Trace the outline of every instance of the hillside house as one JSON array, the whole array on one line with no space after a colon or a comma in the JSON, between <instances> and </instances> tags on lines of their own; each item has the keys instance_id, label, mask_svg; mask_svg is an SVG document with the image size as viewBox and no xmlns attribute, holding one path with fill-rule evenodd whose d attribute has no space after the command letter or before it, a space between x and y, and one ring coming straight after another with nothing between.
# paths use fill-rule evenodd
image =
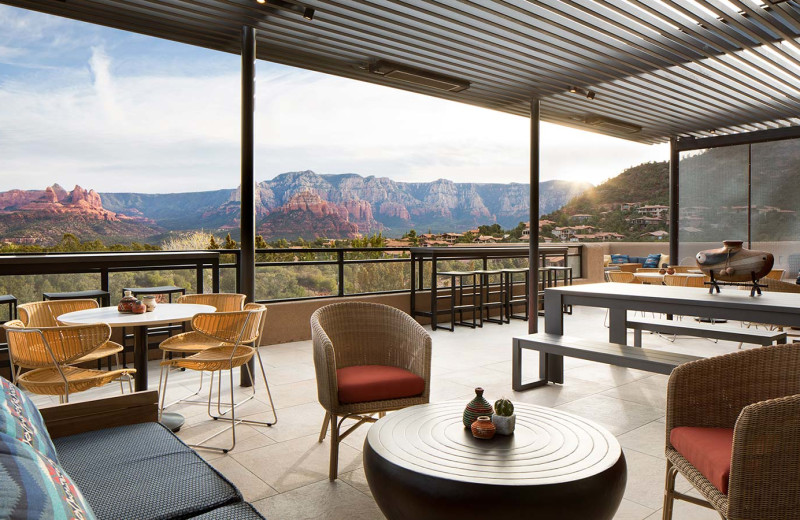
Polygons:
<instances>
[{"instance_id":1,"label":"hillside house","mask_svg":"<svg viewBox=\"0 0 800 520\"><path fill-rule=\"evenodd\" d=\"M662 230L658 230L656 231L648 232L642 235L645 237L652 237L658 240L662 240L663 239L668 238L669 234L667 231Z\"/></svg>"},{"instance_id":2,"label":"hillside house","mask_svg":"<svg viewBox=\"0 0 800 520\"><path fill-rule=\"evenodd\" d=\"M632 224L637 225L645 226L650 225L657 225L665 222L664 218L657 217L645 216L633 217L635 218L628 219Z\"/></svg>"},{"instance_id":3,"label":"hillside house","mask_svg":"<svg viewBox=\"0 0 800 520\"><path fill-rule=\"evenodd\" d=\"M497 243L500 239L496 238L496 237L484 235L480 235L472 241L475 243L481 243L485 244L492 243Z\"/></svg>"},{"instance_id":4,"label":"hillside house","mask_svg":"<svg viewBox=\"0 0 800 520\"><path fill-rule=\"evenodd\" d=\"M636 208L637 214L645 216L656 217L660 217L665 214L669 211L669 207L664 205L647 205Z\"/></svg>"},{"instance_id":5,"label":"hillside house","mask_svg":"<svg viewBox=\"0 0 800 520\"><path fill-rule=\"evenodd\" d=\"M447 232L449 233L443 233L439 238L449 244L455 244L457 240L463 236L463 234L461 233L451 233Z\"/></svg>"},{"instance_id":6,"label":"hillside house","mask_svg":"<svg viewBox=\"0 0 800 520\"><path fill-rule=\"evenodd\" d=\"M641 205L641 203L635 202L625 202L620 205L621 212L622 211L631 211L635 209Z\"/></svg>"}]
</instances>

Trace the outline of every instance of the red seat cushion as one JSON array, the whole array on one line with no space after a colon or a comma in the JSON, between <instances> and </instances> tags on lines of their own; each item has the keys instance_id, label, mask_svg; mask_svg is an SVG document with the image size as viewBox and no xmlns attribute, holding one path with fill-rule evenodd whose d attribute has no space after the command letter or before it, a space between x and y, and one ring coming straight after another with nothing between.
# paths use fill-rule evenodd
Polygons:
<instances>
[{"instance_id":1,"label":"red seat cushion","mask_svg":"<svg viewBox=\"0 0 800 520\"><path fill-rule=\"evenodd\" d=\"M678 427L671 430L670 435L670 444L721 492L727 495L728 491L728 484L731 466L731 459L733 439L733 429L723 428L689 427Z\"/></svg>"},{"instance_id":2,"label":"red seat cushion","mask_svg":"<svg viewBox=\"0 0 800 520\"><path fill-rule=\"evenodd\" d=\"M338 390L339 402L344 403L356 403L410 397L422 394L425 388L425 383L424 379L407 370L397 367L378 365L361 365L337 369Z\"/></svg>"}]
</instances>

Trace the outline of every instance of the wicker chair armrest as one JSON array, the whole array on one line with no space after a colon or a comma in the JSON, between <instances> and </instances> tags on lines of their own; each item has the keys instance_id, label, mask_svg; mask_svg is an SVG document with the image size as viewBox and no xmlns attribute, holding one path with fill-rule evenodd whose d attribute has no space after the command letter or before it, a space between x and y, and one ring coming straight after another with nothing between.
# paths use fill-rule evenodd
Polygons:
<instances>
[{"instance_id":1,"label":"wicker chair armrest","mask_svg":"<svg viewBox=\"0 0 800 520\"><path fill-rule=\"evenodd\" d=\"M316 318L316 316L312 316L311 325L312 332L313 354L318 392L318 398L320 403L325 409L330 411L338 405L338 383L336 369L336 359L334 347L332 342Z\"/></svg>"},{"instance_id":2,"label":"wicker chair armrest","mask_svg":"<svg viewBox=\"0 0 800 520\"><path fill-rule=\"evenodd\" d=\"M800 480L797 475L800 470L800 394L751 404L743 409L735 425L731 468L729 484L729 520L741 519L780 520L788 518L795 518L800 507Z\"/></svg>"},{"instance_id":3,"label":"wicker chair armrest","mask_svg":"<svg viewBox=\"0 0 800 520\"><path fill-rule=\"evenodd\" d=\"M686 363L673 370L670 376L667 391L666 428L666 445L670 447L669 438L672 429L681 426L733 428L743 408L754 403L800 393L800 379L796 375L800 367L800 350L794 344L763 347Z\"/></svg>"},{"instance_id":4,"label":"wicker chair armrest","mask_svg":"<svg viewBox=\"0 0 800 520\"><path fill-rule=\"evenodd\" d=\"M427 331L415 320L405 313L401 313L399 331L399 336L395 338L395 343L391 346L401 351L401 357L405 362L405 368L425 380L426 384L425 396L429 396L432 349L432 340Z\"/></svg>"}]
</instances>

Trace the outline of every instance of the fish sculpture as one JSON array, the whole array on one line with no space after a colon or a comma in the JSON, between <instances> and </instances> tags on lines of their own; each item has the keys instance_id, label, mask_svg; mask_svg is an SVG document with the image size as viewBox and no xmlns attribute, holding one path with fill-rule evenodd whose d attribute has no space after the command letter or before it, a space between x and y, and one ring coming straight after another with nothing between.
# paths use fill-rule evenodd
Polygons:
<instances>
[{"instance_id":1,"label":"fish sculpture","mask_svg":"<svg viewBox=\"0 0 800 520\"><path fill-rule=\"evenodd\" d=\"M742 247L743 242L739 240L725 240L722 248L700 251L696 256L696 262L702 272L711 278L711 292L715 287L719 293L717 281L728 282L749 282L754 285L752 293L756 292L761 293L756 281L764 277L771 271L774 264L774 256L770 253L762 251L750 250Z\"/></svg>"}]
</instances>

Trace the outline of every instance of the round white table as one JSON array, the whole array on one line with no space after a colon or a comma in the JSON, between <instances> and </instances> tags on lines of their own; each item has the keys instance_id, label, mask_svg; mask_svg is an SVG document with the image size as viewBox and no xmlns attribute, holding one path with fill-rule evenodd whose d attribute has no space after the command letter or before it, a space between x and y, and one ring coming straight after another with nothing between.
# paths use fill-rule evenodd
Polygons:
<instances>
[{"instance_id":1,"label":"round white table","mask_svg":"<svg viewBox=\"0 0 800 520\"><path fill-rule=\"evenodd\" d=\"M207 305L193 304L165 304L158 304L153 311L142 314L122 313L118 311L116 307L104 307L66 313L56 318L64 324L73 325L97 323L105 323L113 328L130 327L134 328L134 365L136 372L134 378L136 391L144 391L148 389L148 342L147 337L148 327L180 322L190 321L195 314L202 313L216 312L215 307ZM162 422L174 430L179 429L183 422L183 417L178 414L169 414L163 413Z\"/></svg>"}]
</instances>

